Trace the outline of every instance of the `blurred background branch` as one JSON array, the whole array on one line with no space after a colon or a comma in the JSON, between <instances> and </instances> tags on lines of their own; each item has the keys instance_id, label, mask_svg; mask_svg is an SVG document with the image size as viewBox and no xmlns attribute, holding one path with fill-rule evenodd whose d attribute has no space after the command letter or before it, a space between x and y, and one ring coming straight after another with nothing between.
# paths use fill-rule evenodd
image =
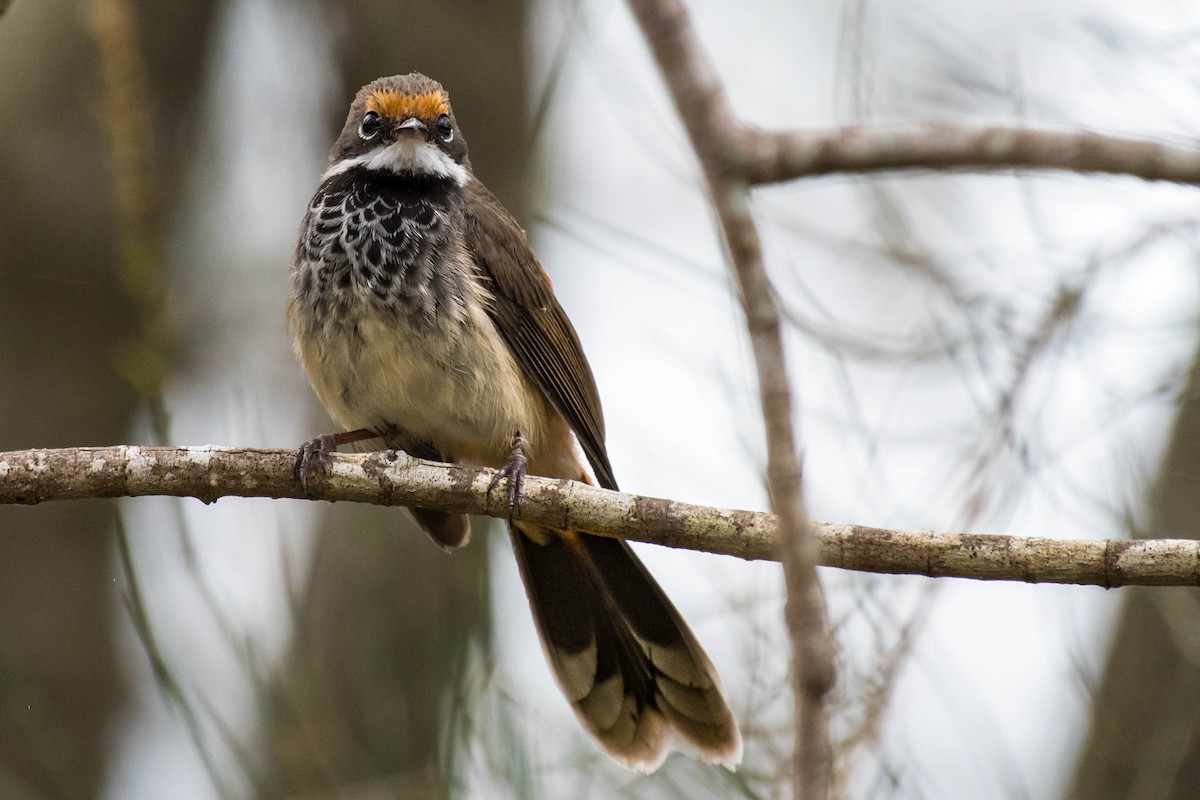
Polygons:
<instances>
[{"instance_id":1,"label":"blurred background branch","mask_svg":"<svg viewBox=\"0 0 1200 800\"><path fill-rule=\"evenodd\" d=\"M629 4L650 47L697 156L738 288L754 357L766 444L766 482L780 530L778 546L786 587L785 617L791 637L796 736L791 783L797 800L823 800L829 796L833 763L827 697L835 685L835 649L828 621L824 595L816 570L818 548L802 503L802 466L792 414L794 400L784 352L783 331L776 296L764 265L762 243L751 210L749 186L733 166L741 154L734 138L739 126L714 65L700 43L685 6L678 0L630 0Z\"/></svg>"},{"instance_id":2,"label":"blurred background branch","mask_svg":"<svg viewBox=\"0 0 1200 800\"><path fill-rule=\"evenodd\" d=\"M848 126L832 130L769 132L741 125L727 132L728 151L713 154L726 160L726 168L756 185L834 174L918 169L956 171L1060 170L1069 172L1126 175L1148 180L1193 184L1200 183L1200 147L1193 144L1176 144L1105 135L1091 131L961 123L912 123L901 125Z\"/></svg>"}]
</instances>

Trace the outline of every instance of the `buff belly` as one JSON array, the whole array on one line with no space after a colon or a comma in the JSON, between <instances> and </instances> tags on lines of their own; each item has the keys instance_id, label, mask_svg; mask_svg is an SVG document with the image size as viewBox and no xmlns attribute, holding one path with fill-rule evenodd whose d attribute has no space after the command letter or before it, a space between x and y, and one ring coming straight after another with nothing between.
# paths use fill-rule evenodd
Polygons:
<instances>
[{"instance_id":1,"label":"buff belly","mask_svg":"<svg viewBox=\"0 0 1200 800\"><path fill-rule=\"evenodd\" d=\"M296 343L302 362L321 401L335 421L346 430L365 428L380 431L398 428L397 442L402 448L406 439L431 443L443 457L454 462L496 466L503 464L511 449L513 436L519 430L534 453L545 438L548 417L553 416L540 392L523 375L490 319L478 308L461 320L428 327L412 326L402 318L385 317L368 311L298 335Z\"/></svg>"}]
</instances>

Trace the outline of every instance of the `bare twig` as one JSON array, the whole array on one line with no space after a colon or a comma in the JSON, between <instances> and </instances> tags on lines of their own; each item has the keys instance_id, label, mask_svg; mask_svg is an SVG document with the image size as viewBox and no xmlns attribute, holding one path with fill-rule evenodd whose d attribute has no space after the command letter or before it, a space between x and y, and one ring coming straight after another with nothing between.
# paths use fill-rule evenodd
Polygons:
<instances>
[{"instance_id":1,"label":"bare twig","mask_svg":"<svg viewBox=\"0 0 1200 800\"><path fill-rule=\"evenodd\" d=\"M328 478L312 480L307 496L292 476L293 451L242 448L117 446L113 447L29 450L0 453L0 505L115 497L160 495L197 498L208 503L223 497L300 498L397 506L410 505L503 518L509 514L504 494L486 492L495 471L425 461L390 451L361 454L333 454ZM880 573L1109 587L1133 585L1200 585L1200 539L1074 540L891 530L858 525L812 522L817 564ZM576 482L529 476L516 518L549 526L753 560L780 559L777 518L767 513L713 508L604 490Z\"/></svg>"},{"instance_id":2,"label":"bare twig","mask_svg":"<svg viewBox=\"0 0 1200 800\"><path fill-rule=\"evenodd\" d=\"M727 169L755 185L823 175L901 170L978 171L1007 171L1029 169L1127 175L1147 180L1194 184L1200 182L1200 147L1112 136L1085 131L1024 126L930 123L886 126L850 126L829 130L768 132L738 124L724 132L732 146L722 154L728 161Z\"/></svg>"},{"instance_id":3,"label":"bare twig","mask_svg":"<svg viewBox=\"0 0 1200 800\"><path fill-rule=\"evenodd\" d=\"M654 55L699 160L739 287L756 366L767 445L767 482L781 531L780 551L787 590L786 614L793 651L797 738L793 765L795 798L821 800L828 795L832 764L826 698L834 683L834 651L823 596L816 570L817 547L801 501L802 471L791 414L792 396L786 369L780 315L764 265L760 240L750 210L749 183L732 166L744 157L734 136L745 131L734 115L713 66L698 41L685 8L679 0L630 0L630 5Z\"/></svg>"}]
</instances>

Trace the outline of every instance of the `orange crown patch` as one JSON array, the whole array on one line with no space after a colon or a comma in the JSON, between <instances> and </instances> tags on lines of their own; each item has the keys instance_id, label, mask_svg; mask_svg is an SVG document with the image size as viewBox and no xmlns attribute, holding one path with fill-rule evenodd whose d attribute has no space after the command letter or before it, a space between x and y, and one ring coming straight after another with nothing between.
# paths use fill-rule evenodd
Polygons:
<instances>
[{"instance_id":1,"label":"orange crown patch","mask_svg":"<svg viewBox=\"0 0 1200 800\"><path fill-rule=\"evenodd\" d=\"M367 109L380 115L400 119L415 118L423 120L433 120L443 114L449 114L449 107L443 92L431 92L415 95L404 94L391 90L383 90L372 93L367 100Z\"/></svg>"}]
</instances>

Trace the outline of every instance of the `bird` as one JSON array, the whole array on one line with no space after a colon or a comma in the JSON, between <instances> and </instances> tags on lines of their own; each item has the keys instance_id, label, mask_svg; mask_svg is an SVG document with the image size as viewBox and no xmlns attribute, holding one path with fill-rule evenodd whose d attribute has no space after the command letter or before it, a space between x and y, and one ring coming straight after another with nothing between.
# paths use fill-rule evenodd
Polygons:
<instances>
[{"instance_id":1,"label":"bird","mask_svg":"<svg viewBox=\"0 0 1200 800\"><path fill-rule=\"evenodd\" d=\"M321 403L342 431L317 437L298 448L294 470L302 486L328 466L328 457L339 445L372 441L423 459L498 469L490 488L506 480L509 534L539 636L552 672L583 727L603 751L630 769L651 773L673 748L732 769L742 760L742 738L714 665L672 602L625 541L513 519L526 475L573 480L618 490L605 444L605 425L597 386L579 340L521 226L474 174L465 139L441 83L415 72L376 80L359 89L301 224L290 274L287 319L297 355ZM466 545L471 530L468 516L417 507L409 510L419 527L447 551Z\"/></svg>"}]
</instances>

